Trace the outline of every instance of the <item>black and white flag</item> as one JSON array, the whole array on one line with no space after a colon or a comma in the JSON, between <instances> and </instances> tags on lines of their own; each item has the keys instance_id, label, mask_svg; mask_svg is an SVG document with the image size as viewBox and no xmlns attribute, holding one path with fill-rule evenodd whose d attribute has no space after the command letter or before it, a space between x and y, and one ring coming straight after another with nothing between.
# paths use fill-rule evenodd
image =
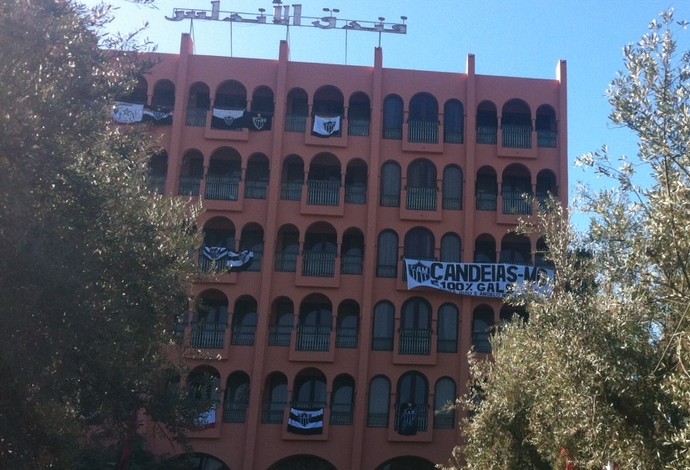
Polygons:
<instances>
[{"instance_id":1,"label":"black and white flag","mask_svg":"<svg viewBox=\"0 0 690 470\"><path fill-rule=\"evenodd\" d=\"M417 409L415 405L410 403L400 405L398 419L398 433L402 435L416 435L418 428L418 422Z\"/></svg>"},{"instance_id":2,"label":"black and white flag","mask_svg":"<svg viewBox=\"0 0 690 470\"><path fill-rule=\"evenodd\" d=\"M227 248L220 246L215 247L211 246L203 246L203 255L207 258L213 261L217 261L223 258L228 255L229 251Z\"/></svg>"},{"instance_id":3,"label":"black and white flag","mask_svg":"<svg viewBox=\"0 0 690 470\"><path fill-rule=\"evenodd\" d=\"M253 131L266 131L271 130L272 124L272 115L254 112L246 111L241 119L241 128L247 128Z\"/></svg>"},{"instance_id":4,"label":"black and white flag","mask_svg":"<svg viewBox=\"0 0 690 470\"><path fill-rule=\"evenodd\" d=\"M315 115L314 118L314 122L312 131L314 135L322 137L329 137L333 135L340 135L340 126L341 116L326 117Z\"/></svg>"},{"instance_id":5,"label":"black and white flag","mask_svg":"<svg viewBox=\"0 0 690 470\"><path fill-rule=\"evenodd\" d=\"M314 410L306 410L291 408L289 417L287 430L293 433L305 435L321 434L323 430L324 412L323 408Z\"/></svg>"},{"instance_id":6,"label":"black and white flag","mask_svg":"<svg viewBox=\"0 0 690 470\"><path fill-rule=\"evenodd\" d=\"M150 122L156 124L172 124L172 111L166 109L162 109L144 108L143 113L142 120L146 122Z\"/></svg>"},{"instance_id":7,"label":"black and white flag","mask_svg":"<svg viewBox=\"0 0 690 470\"><path fill-rule=\"evenodd\" d=\"M230 251L227 252L227 261L226 266L229 272L235 272L247 270L250 266L253 260L254 252L249 250L244 250L237 253Z\"/></svg>"},{"instance_id":8,"label":"black and white flag","mask_svg":"<svg viewBox=\"0 0 690 470\"><path fill-rule=\"evenodd\" d=\"M214 108L212 114L212 120L211 127L215 129L238 129L242 128L242 118L245 112L244 110L227 110Z\"/></svg>"},{"instance_id":9,"label":"black and white flag","mask_svg":"<svg viewBox=\"0 0 690 470\"><path fill-rule=\"evenodd\" d=\"M112 110L112 120L121 124L129 124L139 122L141 122L143 118L144 108L143 104L120 102L114 102Z\"/></svg>"}]
</instances>

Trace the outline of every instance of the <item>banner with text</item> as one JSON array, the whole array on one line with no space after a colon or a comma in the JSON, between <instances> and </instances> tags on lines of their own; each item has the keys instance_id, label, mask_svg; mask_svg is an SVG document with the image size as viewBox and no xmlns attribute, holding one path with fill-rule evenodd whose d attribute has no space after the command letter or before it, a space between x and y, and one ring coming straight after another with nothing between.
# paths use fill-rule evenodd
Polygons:
<instances>
[{"instance_id":1,"label":"banner with text","mask_svg":"<svg viewBox=\"0 0 690 470\"><path fill-rule=\"evenodd\" d=\"M539 267L507 264L471 263L458 263L405 259L408 290L420 287L427 287L460 295L484 297L502 298L513 292L516 286L529 285L533 290L548 296L551 281L554 277L554 270Z\"/></svg>"}]
</instances>

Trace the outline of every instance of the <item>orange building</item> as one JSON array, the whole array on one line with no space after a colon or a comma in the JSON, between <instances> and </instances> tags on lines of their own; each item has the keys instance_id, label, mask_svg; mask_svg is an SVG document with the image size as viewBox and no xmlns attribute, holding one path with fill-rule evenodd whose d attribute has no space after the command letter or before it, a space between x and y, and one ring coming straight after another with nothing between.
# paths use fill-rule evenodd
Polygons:
<instances>
[{"instance_id":1,"label":"orange building","mask_svg":"<svg viewBox=\"0 0 690 470\"><path fill-rule=\"evenodd\" d=\"M214 377L213 384L198 390L218 403L190 434L199 469L426 469L446 460L461 437L457 424L460 415L443 407L464 392L468 377L467 351L490 353L489 332L493 325L512 317L514 311L501 304L499 278L472 284L466 277L450 277L455 293L427 287L409 289L404 260L412 260L426 274L450 266L459 273L463 266L544 266L538 253L544 240L510 233L520 216L528 215L550 193L567 200L567 106L565 61L557 64L555 80L477 75L474 55L467 56L467 73L444 73L384 68L382 48L375 48L373 67L290 62L287 42L281 42L278 61L195 55L190 35L183 35L180 54L159 54L160 62L118 110L120 121L151 119L164 149L151 158L151 191L200 198L206 209L198 222L204 233L204 246L195 254L203 271L219 271L218 278L194 286L199 300L178 330L189 344L190 387L205 373ZM231 255L251 251L253 258L240 270L226 270Z\"/></svg>"}]
</instances>

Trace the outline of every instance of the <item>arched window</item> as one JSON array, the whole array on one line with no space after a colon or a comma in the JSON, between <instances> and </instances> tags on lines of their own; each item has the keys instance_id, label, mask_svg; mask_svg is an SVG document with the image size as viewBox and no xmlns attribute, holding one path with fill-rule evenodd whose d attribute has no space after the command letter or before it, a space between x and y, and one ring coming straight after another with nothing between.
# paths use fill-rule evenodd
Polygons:
<instances>
[{"instance_id":1,"label":"arched window","mask_svg":"<svg viewBox=\"0 0 690 470\"><path fill-rule=\"evenodd\" d=\"M367 421L367 426L374 428L388 428L390 401L390 382L385 376L376 376L370 383L369 389Z\"/></svg>"},{"instance_id":2,"label":"arched window","mask_svg":"<svg viewBox=\"0 0 690 470\"><path fill-rule=\"evenodd\" d=\"M414 210L422 210L435 211L437 206L436 201L437 186L436 181L436 166L428 160L424 159L417 159L408 167L406 192L407 196L407 209Z\"/></svg>"},{"instance_id":3,"label":"arched window","mask_svg":"<svg viewBox=\"0 0 690 470\"><path fill-rule=\"evenodd\" d=\"M242 297L236 301L232 321L232 326L231 345L237 345L249 346L254 345L257 322L257 304L255 299L248 297Z\"/></svg>"},{"instance_id":4,"label":"arched window","mask_svg":"<svg viewBox=\"0 0 690 470\"><path fill-rule=\"evenodd\" d=\"M443 183L442 204L443 210L461 210L463 201L463 180L462 170L458 167L454 165L445 167L443 174Z\"/></svg>"},{"instance_id":5,"label":"arched window","mask_svg":"<svg viewBox=\"0 0 690 470\"><path fill-rule=\"evenodd\" d=\"M395 318L395 309L392 303L385 301L378 302L374 309L372 344L372 350L385 351L393 351L393 338Z\"/></svg>"},{"instance_id":6,"label":"arched window","mask_svg":"<svg viewBox=\"0 0 690 470\"><path fill-rule=\"evenodd\" d=\"M538 147L547 148L557 148L557 123L555 111L550 105L542 105L537 109L536 116L536 128L538 139Z\"/></svg>"},{"instance_id":7,"label":"arched window","mask_svg":"<svg viewBox=\"0 0 690 470\"><path fill-rule=\"evenodd\" d=\"M402 140L403 111L403 99L396 95L389 95L384 100L384 114L383 137L385 139Z\"/></svg>"},{"instance_id":8,"label":"arched window","mask_svg":"<svg viewBox=\"0 0 690 470\"><path fill-rule=\"evenodd\" d=\"M394 232L390 230L386 230L379 235L377 250L377 269L376 276L378 277L395 278L397 275L398 259L398 235Z\"/></svg>"},{"instance_id":9,"label":"arched window","mask_svg":"<svg viewBox=\"0 0 690 470\"><path fill-rule=\"evenodd\" d=\"M413 297L403 304L400 330L399 353L405 355L429 355L431 352L431 308L427 300L417 297Z\"/></svg>"},{"instance_id":10,"label":"arched window","mask_svg":"<svg viewBox=\"0 0 690 470\"><path fill-rule=\"evenodd\" d=\"M263 154L252 155L247 164L245 183L245 192L244 197L247 199L266 199L269 180L269 161L267 156Z\"/></svg>"},{"instance_id":11,"label":"arched window","mask_svg":"<svg viewBox=\"0 0 690 470\"><path fill-rule=\"evenodd\" d=\"M195 426L202 427L213 426L216 422L216 411L220 402L221 395L220 388L220 375L215 368L208 366L199 366L191 371L187 379L188 392L191 399L199 402L203 406L210 403L210 409L196 417L194 421Z\"/></svg>"},{"instance_id":12,"label":"arched window","mask_svg":"<svg viewBox=\"0 0 690 470\"><path fill-rule=\"evenodd\" d=\"M355 381L350 375L344 374L336 377L334 381L331 399L331 409L330 424L335 425L351 425L353 421L354 395Z\"/></svg>"},{"instance_id":13,"label":"arched window","mask_svg":"<svg viewBox=\"0 0 690 470\"><path fill-rule=\"evenodd\" d=\"M434 428L439 429L455 429L455 410L456 390L456 386L454 381L447 376L438 380L435 387L434 410Z\"/></svg>"},{"instance_id":14,"label":"arched window","mask_svg":"<svg viewBox=\"0 0 690 470\"><path fill-rule=\"evenodd\" d=\"M477 107L476 119L477 133L477 144L483 144L496 145L497 141L497 135L498 123L497 112L495 104L489 101L482 101Z\"/></svg>"},{"instance_id":15,"label":"arched window","mask_svg":"<svg viewBox=\"0 0 690 470\"><path fill-rule=\"evenodd\" d=\"M292 407L303 409L314 409L325 408L327 401L327 394L326 379L323 373L317 369L308 369L297 375L294 386Z\"/></svg>"},{"instance_id":16,"label":"arched window","mask_svg":"<svg viewBox=\"0 0 690 470\"><path fill-rule=\"evenodd\" d=\"M387 162L382 167L381 176L380 193L380 207L400 207L401 176L401 168L397 163Z\"/></svg>"},{"instance_id":17,"label":"arched window","mask_svg":"<svg viewBox=\"0 0 690 470\"><path fill-rule=\"evenodd\" d=\"M481 353L491 353L491 347L490 338L494 323L494 314L492 308L485 305L476 308L473 314L472 334L473 346L476 352Z\"/></svg>"},{"instance_id":18,"label":"arched window","mask_svg":"<svg viewBox=\"0 0 690 470\"><path fill-rule=\"evenodd\" d=\"M297 339L296 350L301 351L328 351L330 347L330 336L332 328L332 317L331 304L324 300L313 299L315 300L303 302L300 310L299 323L297 331Z\"/></svg>"},{"instance_id":19,"label":"arched window","mask_svg":"<svg viewBox=\"0 0 690 470\"><path fill-rule=\"evenodd\" d=\"M441 240L441 253L440 260L444 262L461 262L461 239L456 233L446 233Z\"/></svg>"},{"instance_id":20,"label":"arched window","mask_svg":"<svg viewBox=\"0 0 690 470\"><path fill-rule=\"evenodd\" d=\"M440 307L438 314L438 334L437 351L444 353L456 353L458 350L458 320L459 316L457 307L453 304L447 303Z\"/></svg>"},{"instance_id":21,"label":"arched window","mask_svg":"<svg viewBox=\"0 0 690 470\"><path fill-rule=\"evenodd\" d=\"M283 423L284 410L287 403L288 392L287 385L287 379L285 375L279 372L274 372L267 378L262 409L262 415L261 422L264 424L279 424Z\"/></svg>"},{"instance_id":22,"label":"arched window","mask_svg":"<svg viewBox=\"0 0 690 470\"><path fill-rule=\"evenodd\" d=\"M246 422L246 412L248 407L250 396L250 377L244 372L235 372L228 376L225 397L223 415L223 422L234 423L242 423Z\"/></svg>"},{"instance_id":23,"label":"arched window","mask_svg":"<svg viewBox=\"0 0 690 470\"><path fill-rule=\"evenodd\" d=\"M428 427L428 381L424 375L414 370L403 375L398 382L397 392L396 415L396 428L399 434L415 434L419 431L426 431Z\"/></svg>"},{"instance_id":24,"label":"arched window","mask_svg":"<svg viewBox=\"0 0 690 470\"><path fill-rule=\"evenodd\" d=\"M193 348L210 349L223 349L225 332L227 328L228 318L228 301L224 294L219 291L214 290L210 290L201 294L200 299L197 304L197 311L194 319L192 323L192 328L191 343Z\"/></svg>"},{"instance_id":25,"label":"arched window","mask_svg":"<svg viewBox=\"0 0 690 470\"><path fill-rule=\"evenodd\" d=\"M496 211L497 205L498 186L496 173L493 168L486 166L478 169L476 180L476 210L481 211Z\"/></svg>"},{"instance_id":26,"label":"arched window","mask_svg":"<svg viewBox=\"0 0 690 470\"><path fill-rule=\"evenodd\" d=\"M293 302L286 298L280 298L274 302L273 312L271 324L269 328L269 338L268 342L269 346L289 346L291 341L292 332L294 321L294 311Z\"/></svg>"},{"instance_id":27,"label":"arched window","mask_svg":"<svg viewBox=\"0 0 690 470\"><path fill-rule=\"evenodd\" d=\"M340 304L338 311L336 331L336 348L357 348L358 344L359 322L359 305L354 300L346 300Z\"/></svg>"},{"instance_id":28,"label":"arched window","mask_svg":"<svg viewBox=\"0 0 690 470\"><path fill-rule=\"evenodd\" d=\"M435 242L433 233L428 229L424 227L415 227L408 231L405 237L404 256L406 259L421 260L435 260L434 252L435 250Z\"/></svg>"},{"instance_id":29,"label":"arched window","mask_svg":"<svg viewBox=\"0 0 690 470\"><path fill-rule=\"evenodd\" d=\"M410 100L408 141L412 142L427 143L438 143L438 128L439 124L438 113L438 103L435 97L427 93L418 93Z\"/></svg>"},{"instance_id":30,"label":"arched window","mask_svg":"<svg viewBox=\"0 0 690 470\"><path fill-rule=\"evenodd\" d=\"M496 241L490 234L480 234L475 241L474 258L474 263L496 263Z\"/></svg>"},{"instance_id":31,"label":"arched window","mask_svg":"<svg viewBox=\"0 0 690 470\"><path fill-rule=\"evenodd\" d=\"M464 109L462 104L459 100L451 99L444 104L444 142L449 143L456 143L461 144L464 140Z\"/></svg>"},{"instance_id":32,"label":"arched window","mask_svg":"<svg viewBox=\"0 0 690 470\"><path fill-rule=\"evenodd\" d=\"M531 112L528 104L522 100L518 99L512 99L504 104L502 111L501 125L503 133L503 147L514 148L531 148L532 121L531 116Z\"/></svg>"}]
</instances>

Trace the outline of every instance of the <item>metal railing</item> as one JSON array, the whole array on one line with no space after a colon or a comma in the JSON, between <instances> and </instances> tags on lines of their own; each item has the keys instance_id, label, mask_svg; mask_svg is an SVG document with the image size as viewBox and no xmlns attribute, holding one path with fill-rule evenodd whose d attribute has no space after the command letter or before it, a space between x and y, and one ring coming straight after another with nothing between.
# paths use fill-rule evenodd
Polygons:
<instances>
[{"instance_id":1,"label":"metal railing","mask_svg":"<svg viewBox=\"0 0 690 470\"><path fill-rule=\"evenodd\" d=\"M213 322L192 322L191 344L193 348L216 349L222 349L224 346L224 337L227 327L227 323Z\"/></svg>"},{"instance_id":2,"label":"metal railing","mask_svg":"<svg viewBox=\"0 0 690 470\"><path fill-rule=\"evenodd\" d=\"M243 405L231 403L231 404L225 406L223 412L223 423L246 423L247 405Z\"/></svg>"},{"instance_id":3,"label":"metal railing","mask_svg":"<svg viewBox=\"0 0 690 470\"><path fill-rule=\"evenodd\" d=\"M266 199L267 195L267 191L268 183L264 181L246 180L245 183L245 190L244 197L247 199Z\"/></svg>"},{"instance_id":4,"label":"metal railing","mask_svg":"<svg viewBox=\"0 0 690 470\"><path fill-rule=\"evenodd\" d=\"M381 351L393 351L393 337L373 337L372 342L372 350Z\"/></svg>"},{"instance_id":5,"label":"metal railing","mask_svg":"<svg viewBox=\"0 0 690 470\"><path fill-rule=\"evenodd\" d=\"M345 187L345 203L354 204L366 204L366 195L367 189L365 184L361 183L355 183L351 184L347 184Z\"/></svg>"},{"instance_id":6,"label":"metal railing","mask_svg":"<svg viewBox=\"0 0 690 470\"><path fill-rule=\"evenodd\" d=\"M383 131L383 138L385 139L396 140L402 140L402 127L393 127L389 128L384 128Z\"/></svg>"},{"instance_id":7,"label":"metal railing","mask_svg":"<svg viewBox=\"0 0 690 470\"><path fill-rule=\"evenodd\" d=\"M256 326L233 325L232 329L231 340L231 345L250 346L254 345L255 340Z\"/></svg>"},{"instance_id":8,"label":"metal railing","mask_svg":"<svg viewBox=\"0 0 690 470\"><path fill-rule=\"evenodd\" d=\"M284 419L284 410L287 403L285 402L266 402L262 404L261 421L262 424L282 424Z\"/></svg>"},{"instance_id":9,"label":"metal railing","mask_svg":"<svg viewBox=\"0 0 690 470\"><path fill-rule=\"evenodd\" d=\"M373 413L369 412L367 416L367 427L374 428L387 428L389 419L388 413Z\"/></svg>"},{"instance_id":10,"label":"metal railing","mask_svg":"<svg viewBox=\"0 0 690 470\"><path fill-rule=\"evenodd\" d=\"M464 139L463 132L461 131L457 131L447 130L447 128L444 132L444 142L447 143L453 143L462 144Z\"/></svg>"},{"instance_id":11,"label":"metal railing","mask_svg":"<svg viewBox=\"0 0 690 470\"><path fill-rule=\"evenodd\" d=\"M202 108L189 108L187 109L185 125L192 127L205 127L207 121L208 109Z\"/></svg>"},{"instance_id":12,"label":"metal railing","mask_svg":"<svg viewBox=\"0 0 690 470\"><path fill-rule=\"evenodd\" d=\"M201 272L215 272L217 273L225 271L227 268L227 259L225 256L217 260L213 260L203 255L203 250L201 250L199 254L199 268Z\"/></svg>"},{"instance_id":13,"label":"metal railing","mask_svg":"<svg viewBox=\"0 0 690 470\"><path fill-rule=\"evenodd\" d=\"M428 410L426 404L417 404L416 408L417 432L424 432L428 430ZM400 417L400 406L396 406L395 427L397 431L398 428L398 424Z\"/></svg>"},{"instance_id":14,"label":"metal railing","mask_svg":"<svg viewBox=\"0 0 690 470\"><path fill-rule=\"evenodd\" d=\"M476 194L476 210L487 211L497 211L497 193L495 192L478 191Z\"/></svg>"},{"instance_id":15,"label":"metal railing","mask_svg":"<svg viewBox=\"0 0 690 470\"><path fill-rule=\"evenodd\" d=\"M238 200L239 190L239 180L235 177L211 175L207 175L206 180L205 198L211 200Z\"/></svg>"},{"instance_id":16,"label":"metal railing","mask_svg":"<svg viewBox=\"0 0 690 470\"><path fill-rule=\"evenodd\" d=\"M455 417L455 413L452 411L443 411L434 415L433 426L436 429L454 429L456 425Z\"/></svg>"},{"instance_id":17,"label":"metal railing","mask_svg":"<svg viewBox=\"0 0 690 470\"><path fill-rule=\"evenodd\" d=\"M497 127L493 126L477 126L477 144L485 144L496 145L497 141Z\"/></svg>"},{"instance_id":18,"label":"metal railing","mask_svg":"<svg viewBox=\"0 0 690 470\"><path fill-rule=\"evenodd\" d=\"M316 277L333 277L335 274L335 265L336 257L335 253L329 253L304 251L303 258L302 275Z\"/></svg>"},{"instance_id":19,"label":"metal railing","mask_svg":"<svg viewBox=\"0 0 690 470\"><path fill-rule=\"evenodd\" d=\"M285 182L281 184L281 200L285 200L300 201L302 192L303 182L294 183L296 182Z\"/></svg>"},{"instance_id":20,"label":"metal railing","mask_svg":"<svg viewBox=\"0 0 690 470\"><path fill-rule=\"evenodd\" d=\"M503 137L503 147L510 148L531 148L531 140L532 130L531 126L517 125L502 125Z\"/></svg>"},{"instance_id":21,"label":"metal railing","mask_svg":"<svg viewBox=\"0 0 690 470\"><path fill-rule=\"evenodd\" d=\"M304 133L306 129L307 116L304 115L286 114L285 129L286 132L291 132Z\"/></svg>"},{"instance_id":22,"label":"metal railing","mask_svg":"<svg viewBox=\"0 0 690 470\"><path fill-rule=\"evenodd\" d=\"M541 130L537 129L537 135L538 147L545 148L557 148L557 132L553 130Z\"/></svg>"},{"instance_id":23,"label":"metal railing","mask_svg":"<svg viewBox=\"0 0 690 470\"><path fill-rule=\"evenodd\" d=\"M308 190L307 197L307 204L312 205L316 205L339 206L340 182L312 180L307 180L307 186Z\"/></svg>"},{"instance_id":24,"label":"metal railing","mask_svg":"<svg viewBox=\"0 0 690 470\"><path fill-rule=\"evenodd\" d=\"M341 404L337 403L331 404L330 423L332 425L351 425L353 422L353 405L343 403Z\"/></svg>"},{"instance_id":25,"label":"metal railing","mask_svg":"<svg viewBox=\"0 0 690 470\"><path fill-rule=\"evenodd\" d=\"M381 196L380 205L383 207L399 207L400 205L400 195L398 194L394 195L388 194L382 194Z\"/></svg>"},{"instance_id":26,"label":"metal railing","mask_svg":"<svg viewBox=\"0 0 690 470\"><path fill-rule=\"evenodd\" d=\"M502 196L503 202L503 214L511 214L526 215L531 214L532 210L531 195L519 192L503 192Z\"/></svg>"},{"instance_id":27,"label":"metal railing","mask_svg":"<svg viewBox=\"0 0 690 470\"><path fill-rule=\"evenodd\" d=\"M336 327L336 348L343 348L352 349L357 348L358 344L358 328L354 327Z\"/></svg>"},{"instance_id":28,"label":"metal railing","mask_svg":"<svg viewBox=\"0 0 690 470\"><path fill-rule=\"evenodd\" d=\"M431 351L431 341L432 331L429 329L417 329L401 328L400 332L399 353L405 355L430 355Z\"/></svg>"},{"instance_id":29,"label":"metal railing","mask_svg":"<svg viewBox=\"0 0 690 470\"><path fill-rule=\"evenodd\" d=\"M473 344L475 352L482 353L491 353L492 350L490 340L490 334L486 332L473 332L472 337Z\"/></svg>"},{"instance_id":30,"label":"metal railing","mask_svg":"<svg viewBox=\"0 0 690 470\"><path fill-rule=\"evenodd\" d=\"M377 269L376 276L384 278L393 278L397 277L397 265L378 264Z\"/></svg>"},{"instance_id":31,"label":"metal railing","mask_svg":"<svg viewBox=\"0 0 690 470\"><path fill-rule=\"evenodd\" d=\"M275 254L275 271L280 272L296 272L296 270L298 255L297 253L289 253L279 252Z\"/></svg>"},{"instance_id":32,"label":"metal railing","mask_svg":"<svg viewBox=\"0 0 690 470\"><path fill-rule=\"evenodd\" d=\"M296 351L329 351L330 345L330 335L332 328L329 326L315 326L299 325L297 328L297 338Z\"/></svg>"},{"instance_id":33,"label":"metal railing","mask_svg":"<svg viewBox=\"0 0 690 470\"><path fill-rule=\"evenodd\" d=\"M438 143L439 127L439 122L429 121L410 120L408 123L408 141L416 143Z\"/></svg>"},{"instance_id":34,"label":"metal railing","mask_svg":"<svg viewBox=\"0 0 690 470\"><path fill-rule=\"evenodd\" d=\"M269 335L268 342L269 346L290 346L292 333L292 326L274 325L269 327Z\"/></svg>"},{"instance_id":35,"label":"metal railing","mask_svg":"<svg viewBox=\"0 0 690 470\"><path fill-rule=\"evenodd\" d=\"M462 196L456 197L452 197L444 195L442 199L442 208L445 210L462 210Z\"/></svg>"},{"instance_id":36,"label":"metal railing","mask_svg":"<svg viewBox=\"0 0 690 470\"><path fill-rule=\"evenodd\" d=\"M437 206L436 201L437 188L424 187L408 186L407 189L407 209L412 210L422 210L435 211Z\"/></svg>"},{"instance_id":37,"label":"metal railing","mask_svg":"<svg viewBox=\"0 0 690 470\"><path fill-rule=\"evenodd\" d=\"M199 196L200 192L201 181L201 177L179 177L179 195L190 196Z\"/></svg>"},{"instance_id":38,"label":"metal railing","mask_svg":"<svg viewBox=\"0 0 690 470\"><path fill-rule=\"evenodd\" d=\"M163 194L165 190L166 176L159 176L149 175L147 178L147 183L148 191L153 194Z\"/></svg>"},{"instance_id":39,"label":"metal railing","mask_svg":"<svg viewBox=\"0 0 690 470\"><path fill-rule=\"evenodd\" d=\"M437 339L437 351L443 353L457 353L457 339Z\"/></svg>"},{"instance_id":40,"label":"metal railing","mask_svg":"<svg viewBox=\"0 0 690 470\"><path fill-rule=\"evenodd\" d=\"M369 136L370 120L368 119L357 119L349 118L348 121L348 134L352 136Z\"/></svg>"},{"instance_id":41,"label":"metal railing","mask_svg":"<svg viewBox=\"0 0 690 470\"><path fill-rule=\"evenodd\" d=\"M359 275L363 273L363 255L346 255L341 255L341 273L346 274Z\"/></svg>"}]
</instances>

